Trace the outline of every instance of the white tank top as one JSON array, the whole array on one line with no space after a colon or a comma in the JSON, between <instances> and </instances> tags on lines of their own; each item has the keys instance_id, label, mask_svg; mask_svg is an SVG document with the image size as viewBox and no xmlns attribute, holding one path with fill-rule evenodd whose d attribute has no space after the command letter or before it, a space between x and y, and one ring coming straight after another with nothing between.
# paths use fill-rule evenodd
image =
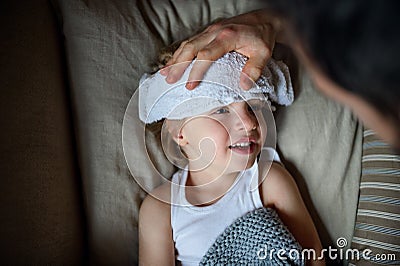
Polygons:
<instances>
[{"instance_id":1,"label":"white tank top","mask_svg":"<svg viewBox=\"0 0 400 266\"><path fill-rule=\"evenodd\" d=\"M252 167L240 173L228 192L214 204L203 207L192 206L186 199L184 186L186 183L188 173L187 169L181 170L174 174L172 178L171 195L171 223L177 258L181 262L183 266L190 265L198 265L202 258L221 233L238 218L251 211L263 206L259 193L257 184L258 180L258 166L256 162Z\"/></svg>"}]
</instances>

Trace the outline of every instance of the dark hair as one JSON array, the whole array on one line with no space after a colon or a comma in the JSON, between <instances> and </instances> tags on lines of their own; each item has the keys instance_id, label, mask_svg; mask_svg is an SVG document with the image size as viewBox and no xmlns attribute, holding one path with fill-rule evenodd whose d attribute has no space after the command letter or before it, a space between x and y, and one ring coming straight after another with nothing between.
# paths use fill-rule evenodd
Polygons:
<instances>
[{"instance_id":1,"label":"dark hair","mask_svg":"<svg viewBox=\"0 0 400 266\"><path fill-rule=\"evenodd\" d=\"M321 0L281 0L276 2L276 8L283 16L287 17L306 52L318 65L328 77L345 89L359 95L369 102L382 112L389 115L399 121L400 117L400 36L399 31L400 23L400 1L394 0L337 0L333 1Z\"/></svg>"}]
</instances>

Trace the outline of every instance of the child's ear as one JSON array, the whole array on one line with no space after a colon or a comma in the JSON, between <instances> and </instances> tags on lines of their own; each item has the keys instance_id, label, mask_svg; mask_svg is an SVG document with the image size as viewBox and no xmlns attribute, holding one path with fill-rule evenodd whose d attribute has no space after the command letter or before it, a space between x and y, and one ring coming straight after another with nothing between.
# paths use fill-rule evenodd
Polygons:
<instances>
[{"instance_id":1,"label":"child's ear","mask_svg":"<svg viewBox=\"0 0 400 266\"><path fill-rule=\"evenodd\" d=\"M186 138L184 134L183 133L183 122L179 120L168 120L166 119L165 121L167 129L172 138L178 145L182 147L186 145L188 143Z\"/></svg>"}]
</instances>

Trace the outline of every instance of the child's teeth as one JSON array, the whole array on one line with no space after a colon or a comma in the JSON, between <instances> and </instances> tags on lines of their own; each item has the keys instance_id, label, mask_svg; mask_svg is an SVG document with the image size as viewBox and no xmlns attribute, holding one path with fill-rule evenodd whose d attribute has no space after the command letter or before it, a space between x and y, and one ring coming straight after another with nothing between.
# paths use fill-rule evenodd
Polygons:
<instances>
[{"instance_id":1,"label":"child's teeth","mask_svg":"<svg viewBox=\"0 0 400 266\"><path fill-rule=\"evenodd\" d=\"M232 147L245 147L250 146L251 143L249 142L245 142L247 143L237 143L231 146Z\"/></svg>"}]
</instances>

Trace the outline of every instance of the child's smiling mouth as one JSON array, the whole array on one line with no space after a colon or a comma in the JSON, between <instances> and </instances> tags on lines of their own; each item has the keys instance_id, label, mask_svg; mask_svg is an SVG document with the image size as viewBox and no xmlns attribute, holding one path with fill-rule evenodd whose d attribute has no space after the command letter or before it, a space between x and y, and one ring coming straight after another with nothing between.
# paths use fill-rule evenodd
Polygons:
<instances>
[{"instance_id":1,"label":"child's smiling mouth","mask_svg":"<svg viewBox=\"0 0 400 266\"><path fill-rule=\"evenodd\" d=\"M243 154L250 154L254 152L255 151L258 144L256 143L255 139L242 139L237 142L233 144L228 146L229 149L236 153Z\"/></svg>"},{"instance_id":2,"label":"child's smiling mouth","mask_svg":"<svg viewBox=\"0 0 400 266\"><path fill-rule=\"evenodd\" d=\"M253 143L251 142L239 142L241 143L237 143L229 146L229 148L247 148Z\"/></svg>"}]
</instances>

